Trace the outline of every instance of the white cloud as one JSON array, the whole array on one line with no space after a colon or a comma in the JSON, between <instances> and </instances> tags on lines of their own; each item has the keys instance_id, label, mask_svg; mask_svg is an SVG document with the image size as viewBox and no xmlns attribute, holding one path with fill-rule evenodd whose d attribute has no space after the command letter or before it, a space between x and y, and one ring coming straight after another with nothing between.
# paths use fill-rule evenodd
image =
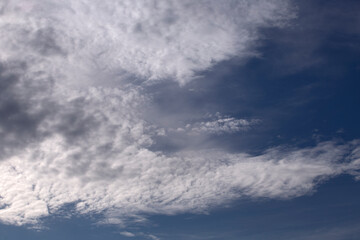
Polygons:
<instances>
[{"instance_id":1,"label":"white cloud","mask_svg":"<svg viewBox=\"0 0 360 240\"><path fill-rule=\"evenodd\" d=\"M147 235L148 238L154 240L159 240L161 239L157 237L154 235L151 234Z\"/></svg>"},{"instance_id":2,"label":"white cloud","mask_svg":"<svg viewBox=\"0 0 360 240\"><path fill-rule=\"evenodd\" d=\"M7 33L0 39L1 83L5 85L0 91L7 98L0 98L0 112L9 117L0 120L2 142L0 169L0 220L5 223L18 225L38 223L40 219L54 213L67 203L76 203L76 214L103 213L107 223L122 223L127 217L136 218L145 213L174 214L184 212L201 212L220 204L242 197L290 198L311 192L319 181L343 173L349 173L359 177L359 141L338 145L333 142L326 142L312 148L300 149L270 149L261 155L234 154L218 151L180 151L168 156L160 151L149 151L156 132L161 132L161 128L147 123L144 109L151 103L151 98L143 93L146 86L137 86L125 83L124 78L140 78L148 80L173 79L183 84L195 77L197 71L205 70L218 62L234 57L242 58L254 54L253 44L257 39L257 28L283 25L285 20L292 17L287 2L282 0L233 1L100 1L11 0L0 2L0 30ZM232 132L254 123L245 120L230 118L221 118L213 121L196 124L192 128L201 132Z\"/></svg>"},{"instance_id":3,"label":"white cloud","mask_svg":"<svg viewBox=\"0 0 360 240\"><path fill-rule=\"evenodd\" d=\"M175 131L185 131L192 135L201 134L213 134L217 135L229 133L235 133L241 131L246 131L250 129L255 125L259 124L261 120L255 119L237 119L233 117L227 116L223 116L222 117L220 113L216 113L215 118L210 119L206 119L205 121L196 122L192 124L188 124L183 128L179 128Z\"/></svg>"},{"instance_id":4,"label":"white cloud","mask_svg":"<svg viewBox=\"0 0 360 240\"><path fill-rule=\"evenodd\" d=\"M40 2L33 0L12 0L1 3L2 15L0 22L0 29L7 33L0 41L1 54L0 59L4 61L22 56L23 60L32 62L30 68L35 72L42 71L51 72L57 80L62 79L68 83L77 85L100 84L119 81L127 73L146 79L173 79L182 84L197 76L195 72L205 70L218 62L234 57L244 58L255 53L253 46L258 37L257 28L269 26L280 26L293 16L287 0L261 0L257 1L241 0L237 1L229 0L219 2L214 0L198 1L144 1L109 1L91 0L73 1L67 0L63 1L45 0Z\"/></svg>"},{"instance_id":5,"label":"white cloud","mask_svg":"<svg viewBox=\"0 0 360 240\"><path fill-rule=\"evenodd\" d=\"M360 147L359 141L339 146L333 142L326 142L311 148L290 150L286 149L271 149L259 156L252 156L245 154L231 154L220 152L180 152L172 156L166 156L158 152L152 152L142 147L143 142L123 141L129 133L124 134L122 128L110 127L115 133L114 138L109 137L101 130L111 126L109 122L102 122L105 126L101 126L99 131L91 132L86 141L74 146L67 144L63 137L55 136L41 143L37 149L28 148L26 152L1 163L0 167L2 173L0 178L1 194L1 204L7 207L0 211L0 217L2 221L12 224L36 223L39 218L54 212L66 203L77 202L76 212L83 213L110 211L109 218L120 223L128 217L145 213L174 214L184 212L198 212L205 211L209 208L240 197L254 197L287 198L299 196L313 191L317 183L327 178L344 173L350 173L359 168L360 160L358 154ZM143 127L134 134L146 135ZM104 144L112 145L111 149L103 151Z\"/></svg>"},{"instance_id":6,"label":"white cloud","mask_svg":"<svg viewBox=\"0 0 360 240\"><path fill-rule=\"evenodd\" d=\"M136 235L130 232L120 232L121 235L128 237L135 237Z\"/></svg>"}]
</instances>

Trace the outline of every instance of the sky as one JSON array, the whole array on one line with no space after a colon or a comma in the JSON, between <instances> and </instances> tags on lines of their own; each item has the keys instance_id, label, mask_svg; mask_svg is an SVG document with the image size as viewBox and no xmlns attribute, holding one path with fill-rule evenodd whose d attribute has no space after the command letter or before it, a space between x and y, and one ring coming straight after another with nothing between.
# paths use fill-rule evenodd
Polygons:
<instances>
[{"instance_id":1,"label":"sky","mask_svg":"<svg viewBox=\"0 0 360 240\"><path fill-rule=\"evenodd\" d=\"M165 0L108 0L62 0L2 0L0 4L0 87L0 240L27 239L69 239L190 240L211 239L272 240L299 239L356 240L360 234L360 114L358 110L360 103L360 2L355 0L223 0Z\"/></svg>"}]
</instances>

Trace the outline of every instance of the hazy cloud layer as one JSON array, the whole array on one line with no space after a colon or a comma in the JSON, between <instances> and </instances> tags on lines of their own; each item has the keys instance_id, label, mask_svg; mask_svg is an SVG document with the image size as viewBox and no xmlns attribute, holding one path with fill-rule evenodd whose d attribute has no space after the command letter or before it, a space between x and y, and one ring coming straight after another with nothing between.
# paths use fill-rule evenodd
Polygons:
<instances>
[{"instance_id":1,"label":"hazy cloud layer","mask_svg":"<svg viewBox=\"0 0 360 240\"><path fill-rule=\"evenodd\" d=\"M171 79L183 84L196 77L198 71L206 70L218 62L234 57L243 58L256 54L254 47L258 41L258 28L284 25L294 16L287 1L280 0L238 1L82 1L35 1L9 0L0 3L0 30L6 33L0 40L0 95L0 158L0 220L11 225L36 224L42 218L54 213L67 203L75 203L77 213L103 213L107 223L121 223L128 217L137 217L144 213L174 214L184 212L203 212L214 206L242 197L290 198L311 192L317 183L329 177L344 173L358 176L360 143L356 141L341 144L326 142L304 149L272 148L260 155L232 154L219 150L182 150L168 154L160 150L150 150L158 136L162 136L172 130L148 120L146 109L153 103L147 88L149 81ZM231 133L248 129L260 121L220 116L215 119L191 123L186 131L202 135Z\"/></svg>"}]
</instances>

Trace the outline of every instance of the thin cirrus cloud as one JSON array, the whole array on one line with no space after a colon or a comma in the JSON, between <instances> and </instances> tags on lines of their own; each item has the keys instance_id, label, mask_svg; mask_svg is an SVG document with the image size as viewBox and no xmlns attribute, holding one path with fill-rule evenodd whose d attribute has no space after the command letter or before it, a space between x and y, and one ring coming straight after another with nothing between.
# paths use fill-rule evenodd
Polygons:
<instances>
[{"instance_id":1,"label":"thin cirrus cloud","mask_svg":"<svg viewBox=\"0 0 360 240\"><path fill-rule=\"evenodd\" d=\"M0 39L1 83L0 113L5 117L0 120L1 151L0 172L0 221L13 225L39 224L43 218L55 213L65 205L73 203L77 214L103 213L105 223L125 223L127 218L147 214L173 214L187 212L203 212L214 206L243 197L291 198L311 192L319 181L345 172L358 177L360 144L357 140L341 144L326 142L305 149L271 148L257 156L241 153L230 153L220 150L181 150L170 154L151 150L157 136L162 134L164 128L146 120L145 110L151 103L151 94L144 90L149 82L172 80L183 85L197 77L197 72L205 70L217 63L234 57L245 58L256 54L255 46L259 36L257 30L264 27L283 27L295 16L289 2L283 0L261 1L124 1L34 1L11 0L0 3L0 29L8 34ZM191 129L199 134L230 133L259 123L230 117L192 124Z\"/></svg>"}]
</instances>

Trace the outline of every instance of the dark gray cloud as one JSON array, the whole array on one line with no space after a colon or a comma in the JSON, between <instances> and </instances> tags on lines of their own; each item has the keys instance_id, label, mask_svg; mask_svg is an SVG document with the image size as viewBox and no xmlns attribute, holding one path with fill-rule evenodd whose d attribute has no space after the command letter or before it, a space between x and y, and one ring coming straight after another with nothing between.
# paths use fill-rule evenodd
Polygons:
<instances>
[{"instance_id":1,"label":"dark gray cloud","mask_svg":"<svg viewBox=\"0 0 360 240\"><path fill-rule=\"evenodd\" d=\"M22 75L26 70L26 65L21 63L0 64L0 130L0 156L2 160L12 155L23 149L30 144L35 143L45 136L47 133L38 129L44 119L52 110L50 102L40 102L32 99L42 91L45 87L45 91L50 90L46 87L42 86L42 89L35 85L25 83Z\"/></svg>"}]
</instances>

